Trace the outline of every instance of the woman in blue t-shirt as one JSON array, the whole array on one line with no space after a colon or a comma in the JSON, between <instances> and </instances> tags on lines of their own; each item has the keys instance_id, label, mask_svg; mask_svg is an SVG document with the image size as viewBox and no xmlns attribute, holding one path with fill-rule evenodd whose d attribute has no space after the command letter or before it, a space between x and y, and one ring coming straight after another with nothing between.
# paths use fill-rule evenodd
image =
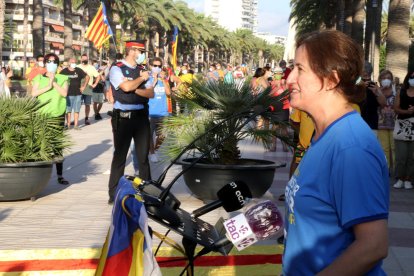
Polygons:
<instances>
[{"instance_id":1,"label":"woman in blue t-shirt","mask_svg":"<svg viewBox=\"0 0 414 276\"><path fill-rule=\"evenodd\" d=\"M283 275L386 275L381 267L381 260L387 256L388 245L387 221L389 209L389 183L387 163L382 149L370 128L351 105L362 100L365 94L365 86L361 78L363 63L363 51L350 37L338 31L329 30L310 33L299 38L296 43L295 66L286 81L291 90L290 103L292 107L308 113L314 122L315 133L310 146L286 187L285 193L286 201L286 229L285 250L283 258Z\"/></svg>"}]
</instances>

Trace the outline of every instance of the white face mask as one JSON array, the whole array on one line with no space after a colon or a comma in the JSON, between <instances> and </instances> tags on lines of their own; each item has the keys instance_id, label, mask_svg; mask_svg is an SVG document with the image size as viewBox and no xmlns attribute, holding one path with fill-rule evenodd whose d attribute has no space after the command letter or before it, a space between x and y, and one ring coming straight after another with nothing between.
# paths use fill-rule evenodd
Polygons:
<instances>
[{"instance_id":1,"label":"white face mask","mask_svg":"<svg viewBox=\"0 0 414 276\"><path fill-rule=\"evenodd\" d=\"M46 66L47 72L54 73L57 71L58 65L54 63L47 63Z\"/></svg>"},{"instance_id":2,"label":"white face mask","mask_svg":"<svg viewBox=\"0 0 414 276\"><path fill-rule=\"evenodd\" d=\"M381 86L384 87L389 87L391 85L392 81L388 79L383 79L385 80L381 80Z\"/></svg>"},{"instance_id":3,"label":"white face mask","mask_svg":"<svg viewBox=\"0 0 414 276\"><path fill-rule=\"evenodd\" d=\"M214 70L213 68L209 68L209 70L210 72Z\"/></svg>"},{"instance_id":4,"label":"white face mask","mask_svg":"<svg viewBox=\"0 0 414 276\"><path fill-rule=\"evenodd\" d=\"M43 61L39 61L38 64L40 67L44 67L44 62Z\"/></svg>"},{"instance_id":5,"label":"white face mask","mask_svg":"<svg viewBox=\"0 0 414 276\"><path fill-rule=\"evenodd\" d=\"M187 70L182 70L182 74L187 74Z\"/></svg>"},{"instance_id":6,"label":"white face mask","mask_svg":"<svg viewBox=\"0 0 414 276\"><path fill-rule=\"evenodd\" d=\"M414 79L409 79L408 82L410 86L414 87Z\"/></svg>"},{"instance_id":7,"label":"white face mask","mask_svg":"<svg viewBox=\"0 0 414 276\"><path fill-rule=\"evenodd\" d=\"M76 64L76 63L72 63L71 62L70 67L74 69L74 67L75 69L77 65Z\"/></svg>"},{"instance_id":8,"label":"white face mask","mask_svg":"<svg viewBox=\"0 0 414 276\"><path fill-rule=\"evenodd\" d=\"M159 73L161 72L161 68L157 67L152 67L152 73L160 74Z\"/></svg>"},{"instance_id":9,"label":"white face mask","mask_svg":"<svg viewBox=\"0 0 414 276\"><path fill-rule=\"evenodd\" d=\"M142 64L145 60L146 56L145 57L145 53L141 53L136 59L136 63L138 64Z\"/></svg>"}]
</instances>

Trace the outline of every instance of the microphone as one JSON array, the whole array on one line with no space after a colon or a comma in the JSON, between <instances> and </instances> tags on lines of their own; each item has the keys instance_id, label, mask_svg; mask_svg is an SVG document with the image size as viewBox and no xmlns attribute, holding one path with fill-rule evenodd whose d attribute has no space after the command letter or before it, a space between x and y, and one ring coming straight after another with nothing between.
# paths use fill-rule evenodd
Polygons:
<instances>
[{"instance_id":1,"label":"microphone","mask_svg":"<svg viewBox=\"0 0 414 276\"><path fill-rule=\"evenodd\" d=\"M255 243L259 240L267 240L283 231L283 220L282 215L275 204L268 200L266 200L255 205L247 209L247 211L243 213L224 221L223 225L226 230L227 235L214 243L214 247L217 249L232 244L240 251Z\"/></svg>"},{"instance_id":2,"label":"microphone","mask_svg":"<svg viewBox=\"0 0 414 276\"><path fill-rule=\"evenodd\" d=\"M218 199L212 202L193 211L191 215L194 219L220 207L222 207L228 212L235 211L241 209L245 205L248 198L251 199L252 197L251 191L245 183L241 181L234 181L222 187L217 193Z\"/></svg>"}]
</instances>

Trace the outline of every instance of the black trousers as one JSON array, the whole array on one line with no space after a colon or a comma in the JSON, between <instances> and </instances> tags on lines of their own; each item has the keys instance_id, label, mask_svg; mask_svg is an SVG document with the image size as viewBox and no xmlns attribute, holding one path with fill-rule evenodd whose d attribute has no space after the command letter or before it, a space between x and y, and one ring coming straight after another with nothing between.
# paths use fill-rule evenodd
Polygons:
<instances>
[{"instance_id":1,"label":"black trousers","mask_svg":"<svg viewBox=\"0 0 414 276\"><path fill-rule=\"evenodd\" d=\"M151 178L150 168L148 158L150 139L150 127L148 109L124 112L114 109L112 119L111 121L112 125L114 144L115 149L111 165L111 170L109 182L109 196L111 199L115 198L116 189L120 178L124 175L126 160L129 149L132 139L134 139L136 155L137 155L139 166L139 177L144 180L150 180Z\"/></svg>"}]
</instances>

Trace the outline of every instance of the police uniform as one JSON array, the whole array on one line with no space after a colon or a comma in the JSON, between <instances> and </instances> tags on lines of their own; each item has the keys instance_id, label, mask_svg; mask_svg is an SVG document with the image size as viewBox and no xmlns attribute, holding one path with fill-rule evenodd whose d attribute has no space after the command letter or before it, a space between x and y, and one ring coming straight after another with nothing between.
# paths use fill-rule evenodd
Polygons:
<instances>
[{"instance_id":1,"label":"police uniform","mask_svg":"<svg viewBox=\"0 0 414 276\"><path fill-rule=\"evenodd\" d=\"M139 168L139 178L146 180L151 180L150 168L148 158L150 139L150 129L148 107L148 100L150 99L135 94L135 89L132 91L123 91L119 86L125 79L130 80L138 79L143 68L138 65L134 67L124 60L115 64L110 71L110 81L113 93L114 103L113 115L111 120L113 133L114 145L115 149L111 166L111 172L109 182L109 202L113 201L118 183L119 179L123 176L128 152L132 139L134 139L136 154L138 158ZM144 82L136 89L145 89L145 82Z\"/></svg>"}]
</instances>

